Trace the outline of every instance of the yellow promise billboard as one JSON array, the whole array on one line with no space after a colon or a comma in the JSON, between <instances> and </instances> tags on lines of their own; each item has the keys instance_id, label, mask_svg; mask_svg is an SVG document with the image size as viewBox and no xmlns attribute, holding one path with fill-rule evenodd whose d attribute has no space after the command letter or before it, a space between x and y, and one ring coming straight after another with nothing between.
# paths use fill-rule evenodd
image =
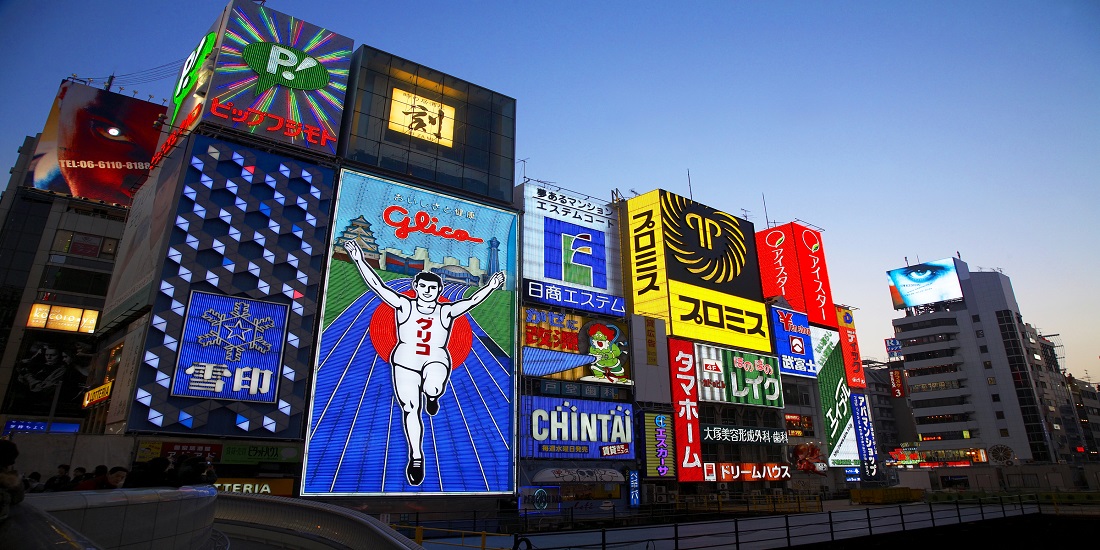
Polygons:
<instances>
[{"instance_id":1,"label":"yellow promise billboard","mask_svg":"<svg viewBox=\"0 0 1100 550\"><path fill-rule=\"evenodd\" d=\"M718 343L745 349L770 353L772 348L757 259L753 223L663 190L655 190L626 201L626 222L622 228L622 247L629 255L629 261L623 263L630 313L664 319L672 336Z\"/></svg>"}]
</instances>

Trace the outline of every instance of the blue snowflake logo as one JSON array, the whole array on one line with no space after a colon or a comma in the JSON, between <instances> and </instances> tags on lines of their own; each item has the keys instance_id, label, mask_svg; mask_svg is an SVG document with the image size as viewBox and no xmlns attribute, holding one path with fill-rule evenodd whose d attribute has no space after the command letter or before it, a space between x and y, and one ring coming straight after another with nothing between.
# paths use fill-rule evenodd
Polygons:
<instances>
[{"instance_id":1,"label":"blue snowflake logo","mask_svg":"<svg viewBox=\"0 0 1100 550\"><path fill-rule=\"evenodd\" d=\"M251 318L249 304L242 302L235 302L232 312L227 315L212 308L207 310L201 317L211 324L211 332L198 336L198 342L203 346L219 345L226 351L226 361L238 362L245 349L251 349L265 354L272 349L272 344L263 339L263 335L266 330L274 327L275 323L271 317L256 319Z\"/></svg>"}]
</instances>

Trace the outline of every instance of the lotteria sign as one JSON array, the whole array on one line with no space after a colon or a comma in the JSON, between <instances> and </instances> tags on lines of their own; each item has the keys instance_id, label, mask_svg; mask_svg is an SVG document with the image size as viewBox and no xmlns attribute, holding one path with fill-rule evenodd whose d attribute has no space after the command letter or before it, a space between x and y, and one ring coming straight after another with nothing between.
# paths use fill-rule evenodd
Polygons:
<instances>
[{"instance_id":1,"label":"lotteria sign","mask_svg":"<svg viewBox=\"0 0 1100 550\"><path fill-rule=\"evenodd\" d=\"M525 458L568 459L633 459L635 455L633 409L630 404L556 397L524 396L522 403L524 429L521 456Z\"/></svg>"}]
</instances>

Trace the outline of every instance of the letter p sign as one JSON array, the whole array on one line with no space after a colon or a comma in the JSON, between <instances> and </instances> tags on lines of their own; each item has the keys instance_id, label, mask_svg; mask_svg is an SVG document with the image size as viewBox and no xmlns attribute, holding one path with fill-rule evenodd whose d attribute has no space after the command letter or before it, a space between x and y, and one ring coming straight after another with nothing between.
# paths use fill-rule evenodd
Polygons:
<instances>
[{"instance_id":1,"label":"letter p sign","mask_svg":"<svg viewBox=\"0 0 1100 550\"><path fill-rule=\"evenodd\" d=\"M268 42L255 42L245 46L242 56L246 64L257 74L256 93L262 93L276 84L295 89L308 91L321 89L329 84L330 74L317 59L300 50L291 47Z\"/></svg>"}]
</instances>

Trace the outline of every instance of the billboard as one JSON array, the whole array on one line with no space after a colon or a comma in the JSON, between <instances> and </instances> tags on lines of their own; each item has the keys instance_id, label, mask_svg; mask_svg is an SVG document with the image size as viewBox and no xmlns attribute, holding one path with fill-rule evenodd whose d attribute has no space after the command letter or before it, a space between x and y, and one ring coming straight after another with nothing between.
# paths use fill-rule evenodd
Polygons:
<instances>
[{"instance_id":1,"label":"billboard","mask_svg":"<svg viewBox=\"0 0 1100 550\"><path fill-rule=\"evenodd\" d=\"M160 134L154 123L165 111L164 106L71 81L63 81L61 85L35 150L25 185L44 190L129 206L135 190L145 182Z\"/></svg>"},{"instance_id":2,"label":"billboard","mask_svg":"<svg viewBox=\"0 0 1100 550\"><path fill-rule=\"evenodd\" d=\"M847 383L842 352L839 345L839 334L835 331L811 326L811 334L814 344L814 353L820 369L817 377L825 421L824 429L828 446L828 466L860 466L850 401L851 391Z\"/></svg>"},{"instance_id":3,"label":"billboard","mask_svg":"<svg viewBox=\"0 0 1100 550\"><path fill-rule=\"evenodd\" d=\"M846 381L849 387L855 389L865 389L867 385L866 378L859 349L853 314L850 308L838 305L836 309L838 324L839 343L844 363Z\"/></svg>"},{"instance_id":4,"label":"billboard","mask_svg":"<svg viewBox=\"0 0 1100 550\"><path fill-rule=\"evenodd\" d=\"M353 46L351 39L247 0L234 0L225 19L203 116L203 121L247 132L255 136L329 154L336 153ZM202 53L207 46L203 42L196 51Z\"/></svg>"},{"instance_id":5,"label":"billboard","mask_svg":"<svg viewBox=\"0 0 1100 550\"><path fill-rule=\"evenodd\" d=\"M619 317L626 315L622 290L617 215L613 206L584 195L531 182L522 185L524 208L524 297L525 301Z\"/></svg>"},{"instance_id":6,"label":"billboard","mask_svg":"<svg viewBox=\"0 0 1100 550\"><path fill-rule=\"evenodd\" d=\"M778 408L783 408L783 394L780 375L776 358L697 343L693 348L698 362L699 394L700 401Z\"/></svg>"},{"instance_id":7,"label":"billboard","mask_svg":"<svg viewBox=\"0 0 1100 550\"><path fill-rule=\"evenodd\" d=\"M334 222L337 228L329 244L328 271L303 468L302 495L509 493L515 491L516 293L518 217L517 213L344 169L341 173Z\"/></svg>"},{"instance_id":8,"label":"billboard","mask_svg":"<svg viewBox=\"0 0 1100 550\"><path fill-rule=\"evenodd\" d=\"M773 350L762 292L752 223L663 190L655 190L626 201L626 222L621 237L629 259L624 275L624 285L632 313L666 320L669 335L724 344L748 350L768 353Z\"/></svg>"},{"instance_id":9,"label":"billboard","mask_svg":"<svg viewBox=\"0 0 1100 550\"><path fill-rule=\"evenodd\" d=\"M948 258L887 271L894 310L946 301L959 299L963 297L960 281L961 276L960 271L965 272L965 264L955 258Z\"/></svg>"},{"instance_id":10,"label":"billboard","mask_svg":"<svg viewBox=\"0 0 1100 550\"><path fill-rule=\"evenodd\" d=\"M814 360L812 341L808 319L805 314L790 310L772 306L771 310L772 314L772 325L775 336L776 352L779 359L779 370L781 374L813 378L817 376L818 366Z\"/></svg>"},{"instance_id":11,"label":"billboard","mask_svg":"<svg viewBox=\"0 0 1100 550\"><path fill-rule=\"evenodd\" d=\"M527 307L523 312L523 371L525 375L573 381L633 384L628 349L630 341L626 323L622 321L612 321Z\"/></svg>"},{"instance_id":12,"label":"billboard","mask_svg":"<svg viewBox=\"0 0 1100 550\"><path fill-rule=\"evenodd\" d=\"M635 455L633 407L627 403L582 400L565 397L522 396L522 404L520 457L525 458L550 459L633 459Z\"/></svg>"},{"instance_id":13,"label":"billboard","mask_svg":"<svg viewBox=\"0 0 1100 550\"><path fill-rule=\"evenodd\" d=\"M889 377L891 392L891 396L895 398L900 398L906 396L906 386L903 377L904 375L902 369L889 369Z\"/></svg>"},{"instance_id":14,"label":"billboard","mask_svg":"<svg viewBox=\"0 0 1100 550\"><path fill-rule=\"evenodd\" d=\"M765 297L784 296L793 309L806 312L810 323L830 328L836 328L831 289L820 232L795 222L790 223L758 232L755 239L760 253L760 273Z\"/></svg>"},{"instance_id":15,"label":"billboard","mask_svg":"<svg viewBox=\"0 0 1100 550\"><path fill-rule=\"evenodd\" d=\"M10 415L33 416L49 416L71 418L83 418L83 400L95 347L93 337L69 333L38 330L26 330L15 361L11 379L4 397L3 412Z\"/></svg>"},{"instance_id":16,"label":"billboard","mask_svg":"<svg viewBox=\"0 0 1100 550\"><path fill-rule=\"evenodd\" d=\"M135 309L148 298L149 320L137 330L135 387L124 396L131 400L127 429L132 431L254 438L301 438L307 389L315 342L314 334L325 242L331 230L329 219L333 174L329 169L196 134L187 137L189 147L164 164L165 170L186 157L177 178L158 180L157 189L144 187L138 196L155 203L153 222L136 226L128 225L123 242L165 239L160 245L142 244L127 265L148 261L151 265L153 295L128 299ZM122 355L130 358L131 340L128 334ZM207 384L206 390L194 385L196 375ZM123 395L117 389L110 410ZM131 292L116 281L111 288ZM225 382L219 390L215 378Z\"/></svg>"},{"instance_id":17,"label":"billboard","mask_svg":"<svg viewBox=\"0 0 1100 550\"><path fill-rule=\"evenodd\" d=\"M878 454L869 401L866 395L862 393L852 393L850 397L859 458L861 462L861 481L877 481L881 476L878 460Z\"/></svg>"},{"instance_id":18,"label":"billboard","mask_svg":"<svg viewBox=\"0 0 1100 550\"><path fill-rule=\"evenodd\" d=\"M789 440L787 429L781 429L735 426L701 424L702 442L709 443L725 443L758 445L787 444Z\"/></svg>"},{"instance_id":19,"label":"billboard","mask_svg":"<svg viewBox=\"0 0 1100 550\"><path fill-rule=\"evenodd\" d=\"M781 463L754 463L750 462L736 463L705 463L705 481L732 482L788 481L791 477L790 464Z\"/></svg>"},{"instance_id":20,"label":"billboard","mask_svg":"<svg viewBox=\"0 0 1100 550\"><path fill-rule=\"evenodd\" d=\"M675 455L677 459L677 480L683 482L704 481L701 444L695 350L691 342L673 338L669 338L667 342L672 390L672 402L675 409L674 418Z\"/></svg>"},{"instance_id":21,"label":"billboard","mask_svg":"<svg viewBox=\"0 0 1100 550\"><path fill-rule=\"evenodd\" d=\"M171 391L172 396L272 403L277 399L289 309L285 304L192 291L184 318L184 324Z\"/></svg>"},{"instance_id":22,"label":"billboard","mask_svg":"<svg viewBox=\"0 0 1100 550\"><path fill-rule=\"evenodd\" d=\"M646 467L645 474L647 478L670 479L676 479L676 450L673 414L646 413L643 415L645 428L645 461Z\"/></svg>"}]
</instances>

